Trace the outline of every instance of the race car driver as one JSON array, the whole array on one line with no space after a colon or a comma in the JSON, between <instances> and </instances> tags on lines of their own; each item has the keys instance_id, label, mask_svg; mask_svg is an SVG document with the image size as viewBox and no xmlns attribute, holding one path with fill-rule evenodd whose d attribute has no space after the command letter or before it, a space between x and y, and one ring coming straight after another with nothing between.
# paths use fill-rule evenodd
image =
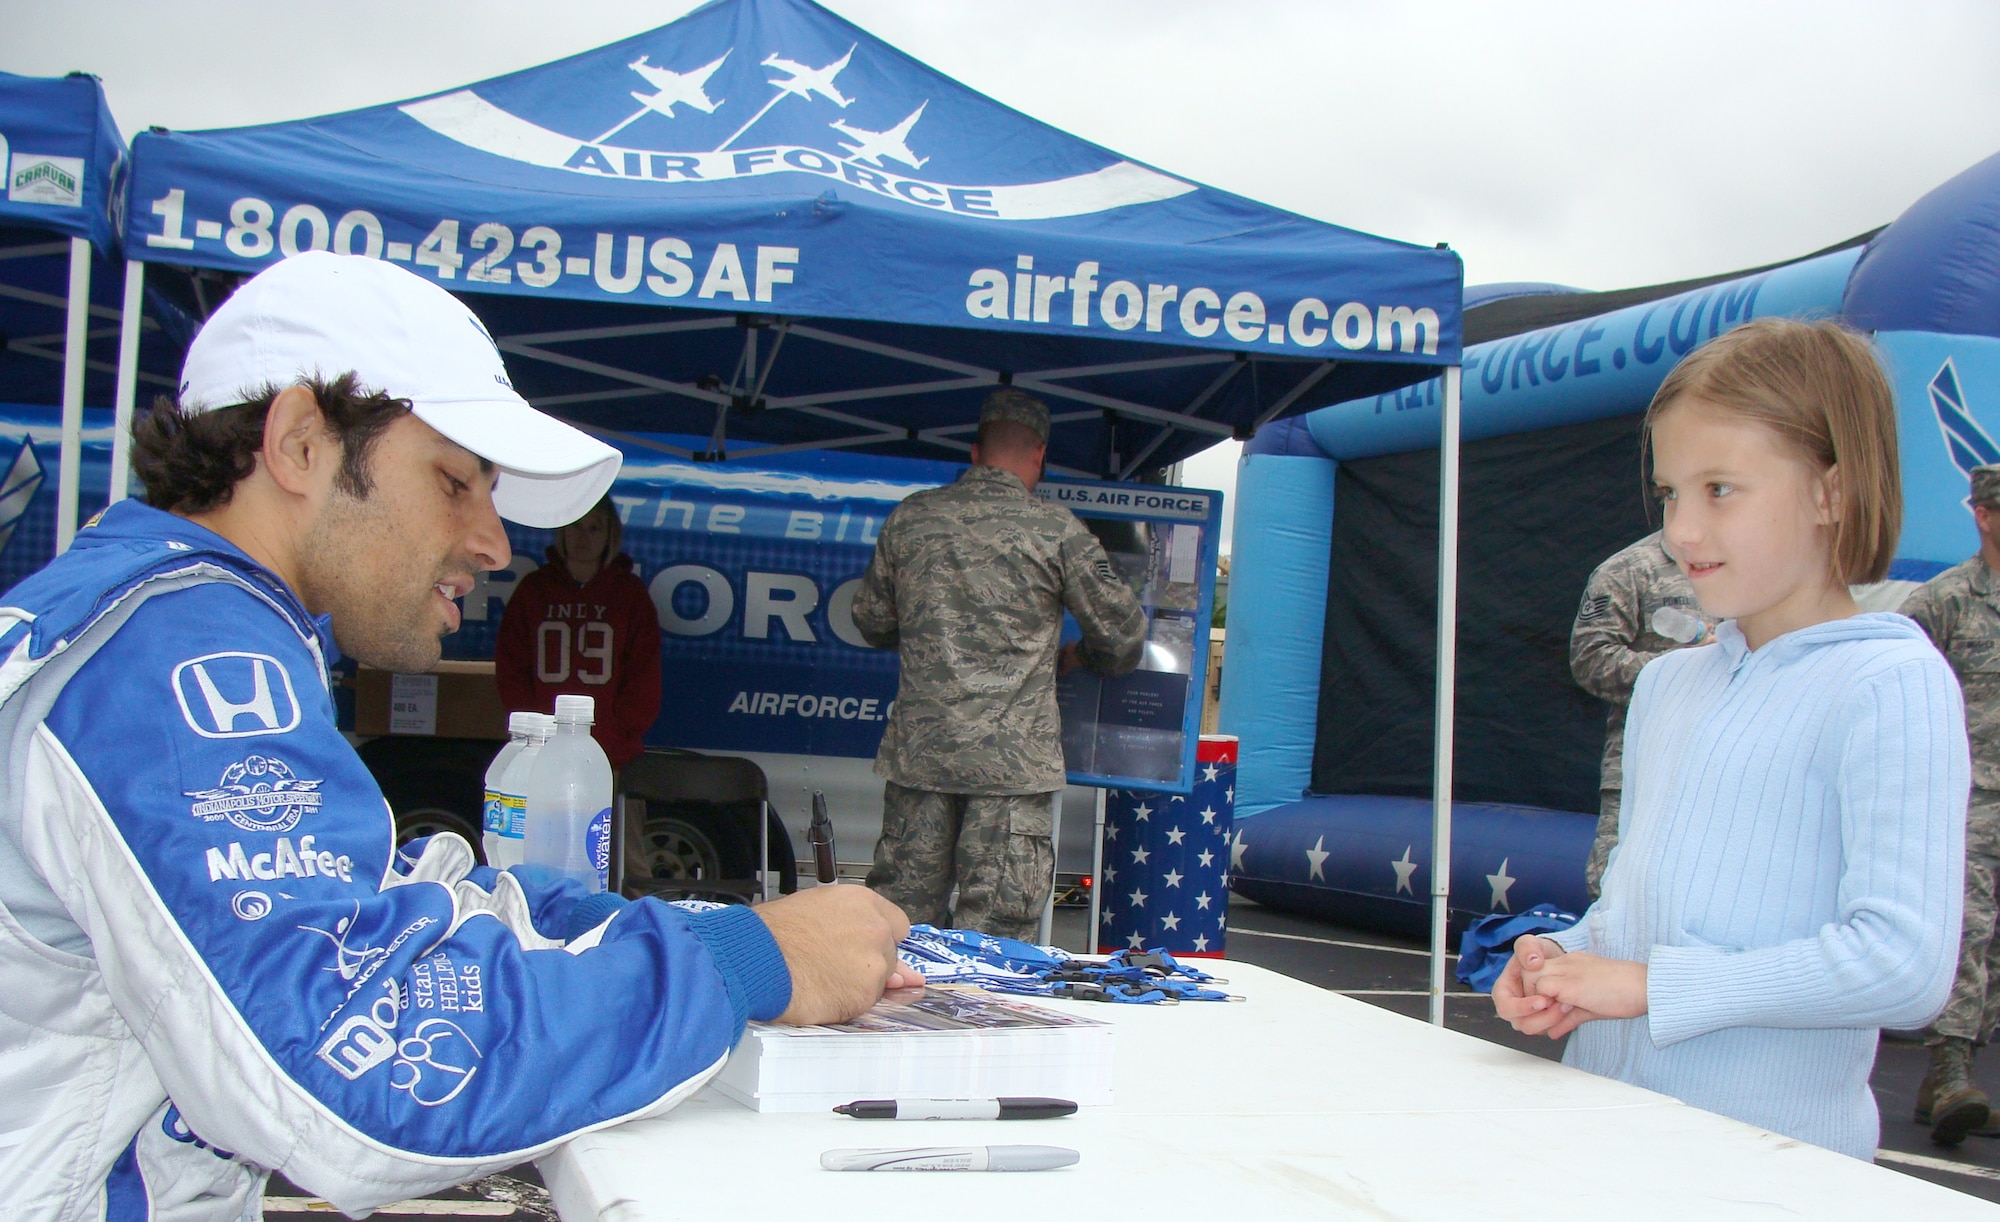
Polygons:
<instances>
[{"instance_id":1,"label":"race car driver","mask_svg":"<svg viewBox=\"0 0 2000 1222\"><path fill-rule=\"evenodd\" d=\"M818 1023L852 1016L912 977L896 963L902 916L866 888L821 888L759 907L692 913L650 900L629 904L523 871L495 874L448 834L398 855L382 793L336 728L326 668L338 651L399 672L431 666L476 572L508 563L501 515L537 527L567 523L599 500L617 473L616 451L532 409L510 386L496 345L469 309L418 275L366 258L302 253L252 278L215 312L190 347L176 401L162 401L135 431L134 459L149 503L115 503L65 554L0 599L0 1173L12 1218L252 1217L271 1168L350 1213L438 1189L535 1157L582 1131L669 1109L719 1068L749 1018Z\"/></svg>"}]
</instances>

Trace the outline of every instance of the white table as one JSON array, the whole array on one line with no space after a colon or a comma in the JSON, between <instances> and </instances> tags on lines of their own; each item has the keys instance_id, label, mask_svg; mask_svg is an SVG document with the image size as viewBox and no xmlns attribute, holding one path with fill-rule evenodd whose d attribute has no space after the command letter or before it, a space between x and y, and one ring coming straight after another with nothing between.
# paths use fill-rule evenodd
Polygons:
<instances>
[{"instance_id":1,"label":"white table","mask_svg":"<svg viewBox=\"0 0 2000 1222\"><path fill-rule=\"evenodd\" d=\"M1116 1105L1049 1122L862 1122L835 1115L761 1115L705 1090L668 1116L585 1135L540 1165L565 1222L798 1217L812 1221L908 1217L1023 1222L1064 1204L1095 1217L1432 1220L1570 1222L1593 1218L1697 1220L1773 1217L1911 1219L2000 1218L1999 1206L1753 1128L1636 1088L1390 1013L1244 963L1216 968L1248 1002L1152 1007L1053 1002L1117 1024ZM1061 1144L1082 1152L1079 1166L1046 1173L830 1173L818 1169L819 1153L834 1147L1001 1144Z\"/></svg>"}]
</instances>

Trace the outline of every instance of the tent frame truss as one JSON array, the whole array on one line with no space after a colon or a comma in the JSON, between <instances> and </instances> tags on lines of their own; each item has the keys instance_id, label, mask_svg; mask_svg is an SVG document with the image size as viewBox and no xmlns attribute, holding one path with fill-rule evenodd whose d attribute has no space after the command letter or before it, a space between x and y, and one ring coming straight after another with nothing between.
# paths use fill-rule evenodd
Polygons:
<instances>
[{"instance_id":1,"label":"tent frame truss","mask_svg":"<svg viewBox=\"0 0 2000 1222\"><path fill-rule=\"evenodd\" d=\"M754 457L817 449L837 449L914 440L963 455L976 423L915 430L839 409L834 405L1011 385L1042 396L1094 409L1052 413L1052 425L1115 416L1160 425L1152 440L1130 457L1112 456L1110 479L1130 479L1176 431L1205 434L1218 440L1237 436L1233 425L1202 418L1198 412L1245 370L1260 364L1309 364L1313 366L1290 390L1259 412L1258 427L1283 413L1338 367L1337 360L1306 361L1230 352L1209 352L1025 371L1005 371L848 335L793 318L742 315L495 336L498 347L510 355L624 383L618 388L539 397L531 402L545 411L572 405L670 394L714 406L716 413L707 451L697 451L602 428L579 425L600 436L699 461ZM732 327L743 331L742 347L728 383L686 383L560 351L565 344L721 330ZM790 337L889 359L952 376L788 395L765 394L780 354ZM1174 408L1152 406L1068 384L1075 381L1118 374L1221 365L1214 379L1186 403ZM730 412L793 411L856 430L849 434L803 442L729 448L727 433ZM1104 474L1053 465L1051 471L1082 478L1101 478ZM762 347L759 334L774 332L768 347Z\"/></svg>"}]
</instances>

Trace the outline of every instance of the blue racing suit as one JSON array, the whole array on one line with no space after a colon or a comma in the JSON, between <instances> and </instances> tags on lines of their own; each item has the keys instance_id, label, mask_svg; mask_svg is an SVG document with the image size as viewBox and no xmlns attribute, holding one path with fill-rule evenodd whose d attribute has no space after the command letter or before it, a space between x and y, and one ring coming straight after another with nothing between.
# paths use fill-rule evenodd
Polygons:
<instances>
[{"instance_id":1,"label":"blue racing suit","mask_svg":"<svg viewBox=\"0 0 2000 1222\"><path fill-rule=\"evenodd\" d=\"M392 817L378 787L336 727L328 680L329 632L278 579L215 533L128 500L77 536L73 549L0 599L0 1088L0 1172L13 1218L252 1218L271 1168L349 1212L436 1190L533 1158L581 1132L671 1108L718 1070L749 1018L772 1019L788 1005L791 980L769 931L747 907L698 914L642 900L579 932L581 889L477 866L462 839L434 836L415 860L396 854Z\"/></svg>"}]
</instances>

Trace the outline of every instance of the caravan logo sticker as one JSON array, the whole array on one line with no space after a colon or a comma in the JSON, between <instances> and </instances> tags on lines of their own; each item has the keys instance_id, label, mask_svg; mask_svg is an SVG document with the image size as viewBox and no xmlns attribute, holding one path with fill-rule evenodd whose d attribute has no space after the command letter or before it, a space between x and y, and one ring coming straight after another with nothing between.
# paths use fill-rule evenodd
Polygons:
<instances>
[{"instance_id":1,"label":"caravan logo sticker","mask_svg":"<svg viewBox=\"0 0 2000 1222\"><path fill-rule=\"evenodd\" d=\"M82 204L82 187L85 163L82 158L50 156L28 153L14 153L9 160L8 195L9 202L42 204L79 208Z\"/></svg>"},{"instance_id":2,"label":"caravan logo sticker","mask_svg":"<svg viewBox=\"0 0 2000 1222\"><path fill-rule=\"evenodd\" d=\"M763 86L747 97L716 96L718 71L741 58L735 47L656 62L646 53L625 65L632 76L605 82L605 89L626 92L637 108L600 133L565 131L511 112L468 88L404 105L402 112L449 140L509 160L598 178L696 184L748 179L771 174L806 174L849 184L906 206L1014 222L1080 215L1173 198L1194 190L1194 185L1121 159L1092 172L1044 181L1008 184L947 182L919 174L945 140L919 127L931 99L875 100L840 82L858 50L851 45L845 54L817 67L774 51L757 61ZM779 107L817 109L816 139L801 143L795 126L791 143L759 144L753 138L759 125ZM712 145L721 123L742 118ZM720 123L701 123L696 116L714 116Z\"/></svg>"}]
</instances>

